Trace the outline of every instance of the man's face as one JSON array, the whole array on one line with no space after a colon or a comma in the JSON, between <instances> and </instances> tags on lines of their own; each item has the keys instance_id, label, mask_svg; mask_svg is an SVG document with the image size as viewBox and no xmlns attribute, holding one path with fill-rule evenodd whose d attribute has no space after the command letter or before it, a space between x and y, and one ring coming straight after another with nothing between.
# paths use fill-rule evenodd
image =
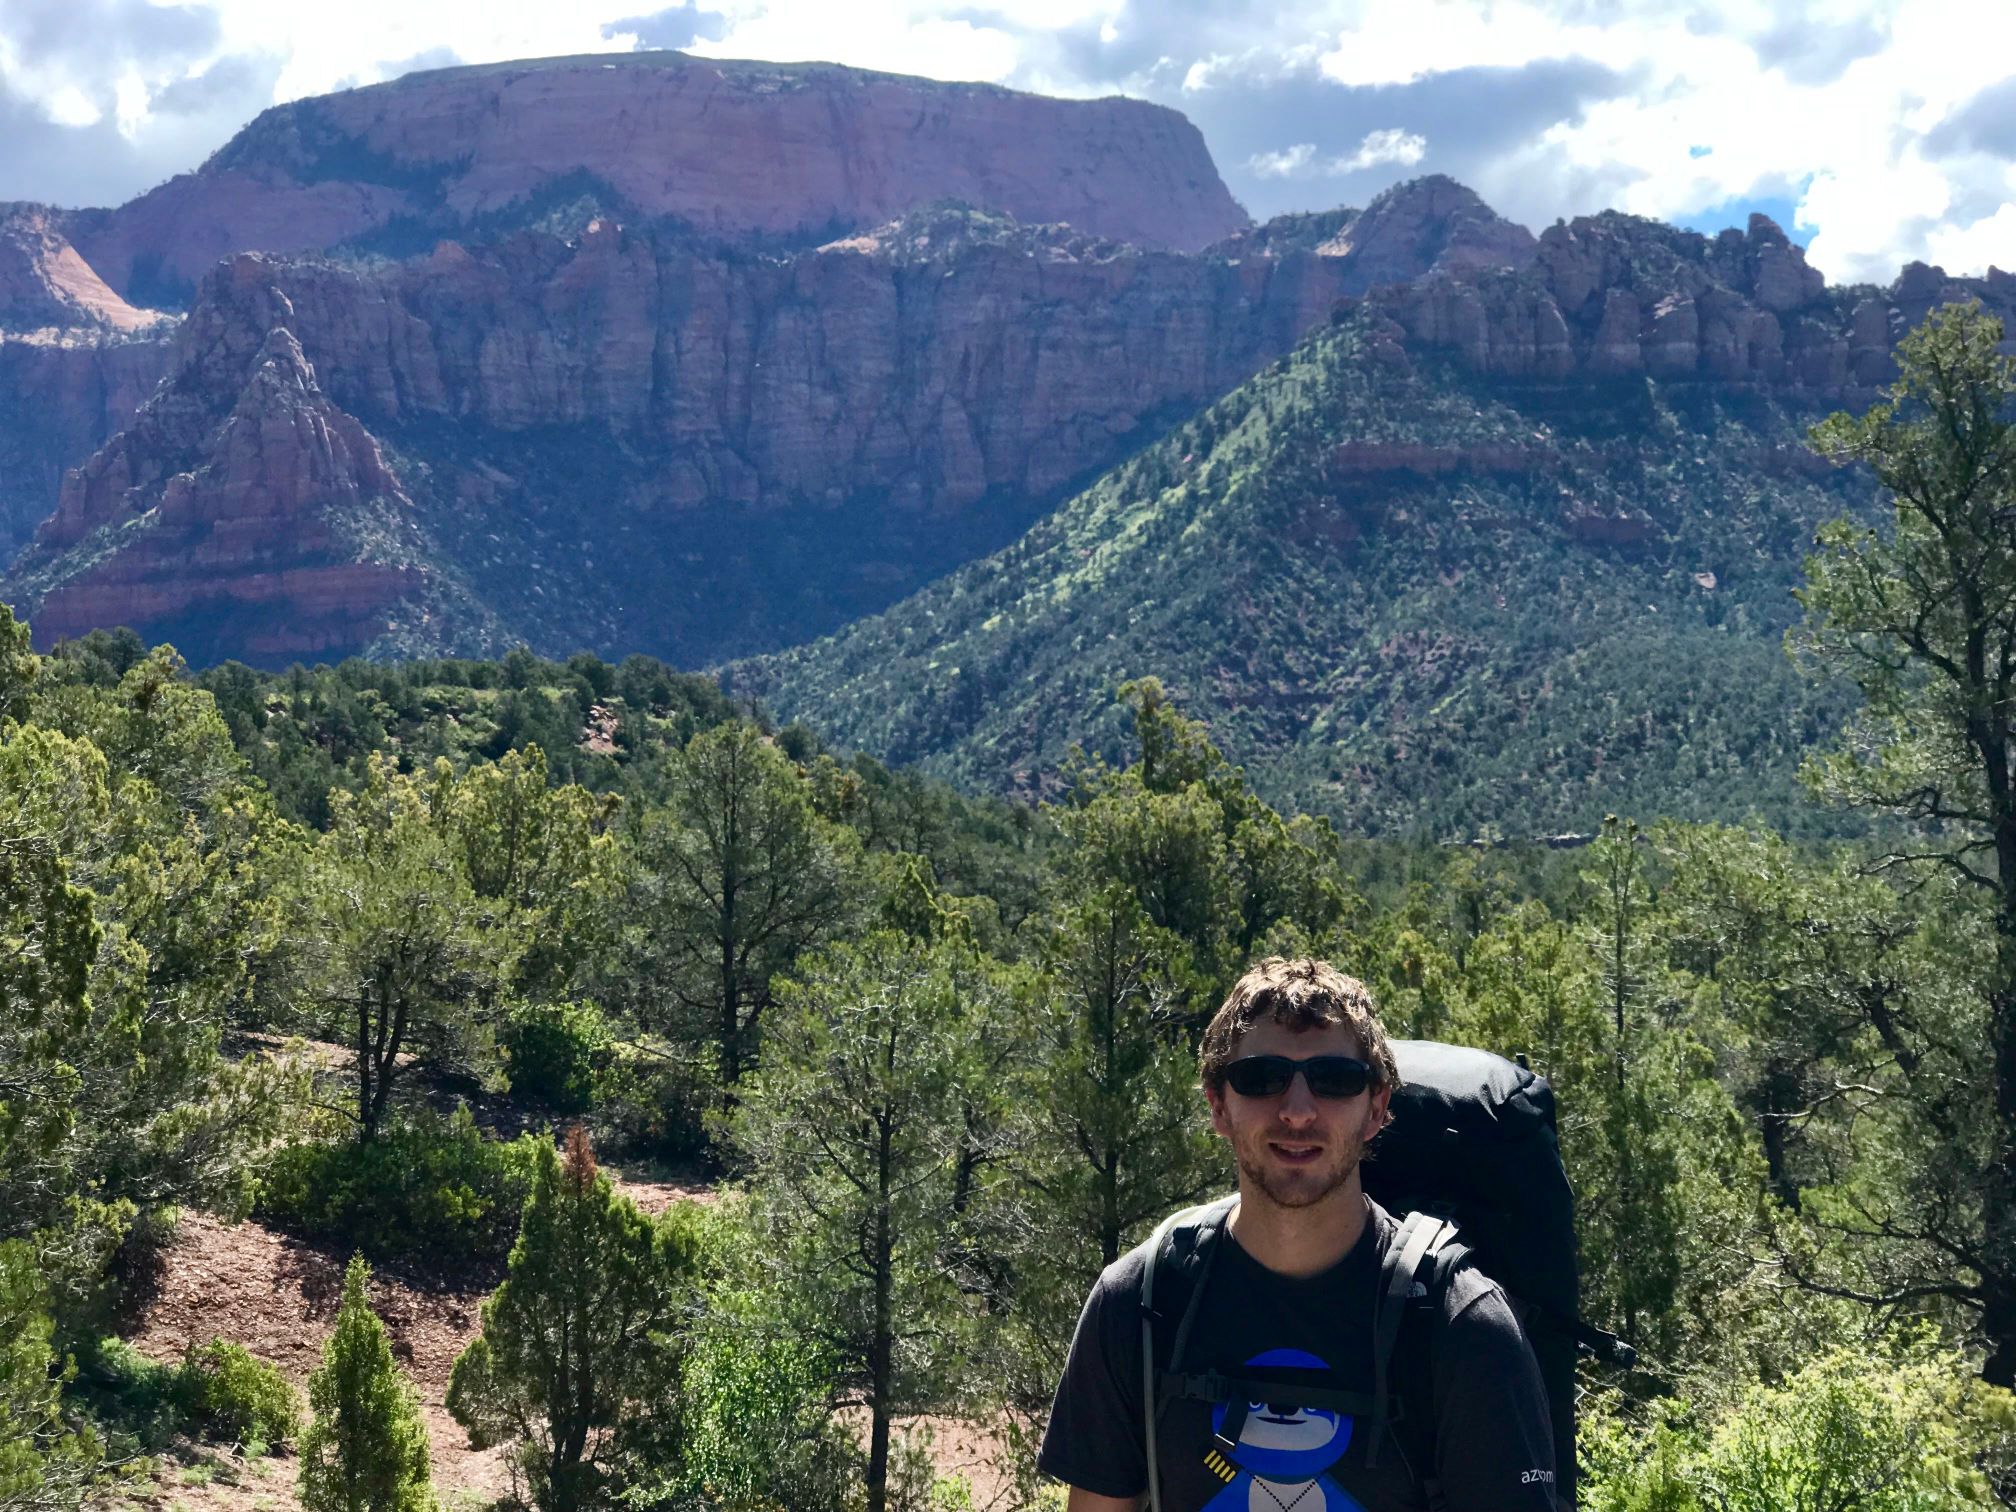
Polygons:
<instances>
[{"instance_id":1,"label":"man's face","mask_svg":"<svg viewBox=\"0 0 2016 1512\"><path fill-rule=\"evenodd\" d=\"M1349 1099L1319 1099L1310 1092L1305 1076L1296 1075L1285 1092L1269 1098L1247 1098L1227 1087L1207 1089L1214 1129L1232 1145L1245 1187L1284 1208L1308 1208L1351 1184L1366 1144L1386 1122L1391 1088L1370 1088ZM1347 1027L1336 1024L1297 1030L1264 1019L1250 1028L1240 1040L1236 1056L1281 1055L1297 1060L1325 1054L1363 1058L1357 1036Z\"/></svg>"}]
</instances>

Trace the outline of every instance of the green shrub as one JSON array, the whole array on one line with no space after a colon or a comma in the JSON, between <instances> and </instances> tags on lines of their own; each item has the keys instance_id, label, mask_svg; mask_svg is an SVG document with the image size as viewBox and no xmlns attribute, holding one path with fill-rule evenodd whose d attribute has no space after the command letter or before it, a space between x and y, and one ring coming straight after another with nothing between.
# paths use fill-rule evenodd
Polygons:
<instances>
[{"instance_id":1,"label":"green shrub","mask_svg":"<svg viewBox=\"0 0 2016 1512\"><path fill-rule=\"evenodd\" d=\"M177 1436L268 1446L296 1439L300 1427L301 1409L298 1395L277 1369L258 1360L238 1343L216 1338L204 1346L192 1345L179 1365L152 1361L123 1339L104 1336L78 1351L74 1391L113 1435L116 1448L129 1441L149 1451L164 1448Z\"/></svg>"},{"instance_id":2,"label":"green shrub","mask_svg":"<svg viewBox=\"0 0 2016 1512\"><path fill-rule=\"evenodd\" d=\"M779 1299L749 1285L764 1237L752 1224L746 1202L734 1201L692 1213L694 1253L708 1298L688 1337L678 1389L680 1451L656 1480L647 1471L638 1474L624 1500L636 1508L708 1507L740 1512L788 1512L798 1508L859 1506L865 1467L859 1441L831 1413L835 1384L834 1360L820 1342L782 1326Z\"/></svg>"},{"instance_id":3,"label":"green shrub","mask_svg":"<svg viewBox=\"0 0 2016 1512\"><path fill-rule=\"evenodd\" d=\"M299 1143L280 1150L262 1180L255 1211L273 1224L304 1235L339 1239L379 1258L417 1255L454 1260L499 1258L508 1252L529 1185L538 1138L529 1134L509 1143L487 1138L475 1125L465 1106L446 1119L423 1112L383 1128L372 1142Z\"/></svg>"},{"instance_id":4,"label":"green shrub","mask_svg":"<svg viewBox=\"0 0 2016 1512\"><path fill-rule=\"evenodd\" d=\"M587 1111L595 1095L598 1066L607 1061L610 1036L599 1009L590 1003L524 1004L513 1011L500 1041L513 1090L536 1097L561 1113Z\"/></svg>"},{"instance_id":5,"label":"green shrub","mask_svg":"<svg viewBox=\"0 0 2016 1512\"><path fill-rule=\"evenodd\" d=\"M301 1426L301 1405L297 1394L277 1369L257 1359L239 1343L214 1338L206 1347L191 1346L180 1370L180 1391L188 1406L188 1426L197 1436L221 1440L269 1445L296 1440Z\"/></svg>"},{"instance_id":6,"label":"green shrub","mask_svg":"<svg viewBox=\"0 0 2016 1512\"><path fill-rule=\"evenodd\" d=\"M72 1389L109 1432L114 1453L122 1453L134 1445L147 1450L162 1449L178 1434L186 1431L188 1404L181 1367L150 1360L125 1340L108 1336L87 1341L75 1353L77 1372Z\"/></svg>"},{"instance_id":7,"label":"green shrub","mask_svg":"<svg viewBox=\"0 0 2016 1512\"><path fill-rule=\"evenodd\" d=\"M720 1106L719 1083L708 1059L679 1059L630 1045L614 1044L596 1072L592 1101L598 1148L617 1153L675 1159L698 1155L708 1148L706 1120Z\"/></svg>"},{"instance_id":8,"label":"green shrub","mask_svg":"<svg viewBox=\"0 0 2016 1512\"><path fill-rule=\"evenodd\" d=\"M1697 1422L1685 1403L1665 1403L1640 1427L1601 1405L1588 1416L1582 1445L1583 1505L1591 1512L1817 1512L1846 1507L1861 1512L1953 1512L1994 1504L1991 1482L2016 1454L2016 1395L1979 1382L1966 1360L1925 1338L1907 1336L1884 1344L1845 1346L1811 1361L1781 1386L1752 1385L1708 1422Z\"/></svg>"},{"instance_id":9,"label":"green shrub","mask_svg":"<svg viewBox=\"0 0 2016 1512\"><path fill-rule=\"evenodd\" d=\"M1853 1506L1860 1512L1954 1512L1991 1505L1990 1486L1978 1467L1983 1458L1999 1458L2016 1436L2016 1396L1979 1383L1963 1358L1920 1349L1888 1358L1858 1346L1840 1349L1805 1366L1782 1387L1756 1388L1712 1434L1695 1475L1706 1505L1729 1512L1773 1512Z\"/></svg>"}]
</instances>

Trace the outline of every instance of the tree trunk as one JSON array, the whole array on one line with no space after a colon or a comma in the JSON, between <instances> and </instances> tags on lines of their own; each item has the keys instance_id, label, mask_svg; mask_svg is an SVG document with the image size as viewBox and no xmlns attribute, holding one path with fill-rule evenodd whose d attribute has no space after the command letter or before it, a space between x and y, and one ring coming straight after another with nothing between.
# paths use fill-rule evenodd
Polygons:
<instances>
[{"instance_id":1,"label":"tree trunk","mask_svg":"<svg viewBox=\"0 0 2016 1512\"><path fill-rule=\"evenodd\" d=\"M738 879L733 857L734 840L731 835L724 867L719 925L720 1017L718 1025L720 1040L720 1072L724 1090L733 1088L742 1076L740 977L737 967L736 953Z\"/></svg>"},{"instance_id":2,"label":"tree trunk","mask_svg":"<svg viewBox=\"0 0 2016 1512\"><path fill-rule=\"evenodd\" d=\"M369 1029L371 1019L370 996L367 992L358 994L356 1009L356 1053L358 1083L357 1096L357 1118L362 1142L369 1143L375 1134L371 1114L373 1103L373 1084Z\"/></svg>"},{"instance_id":3,"label":"tree trunk","mask_svg":"<svg viewBox=\"0 0 2016 1512\"><path fill-rule=\"evenodd\" d=\"M893 1356L893 1239L890 1200L892 1150L887 1116L882 1120L878 1167L879 1199L874 1230L875 1290L873 1333L869 1353L871 1425L867 1472L868 1512L885 1512L889 1462Z\"/></svg>"},{"instance_id":4,"label":"tree trunk","mask_svg":"<svg viewBox=\"0 0 2016 1512\"><path fill-rule=\"evenodd\" d=\"M1989 1348L1982 1376L1992 1384L2016 1389L2016 912L2005 911L1998 924L2001 929L2002 987L1990 995L1990 1048L1995 1086L1995 1143L1982 1193L1983 1239L1983 1326Z\"/></svg>"},{"instance_id":5,"label":"tree trunk","mask_svg":"<svg viewBox=\"0 0 2016 1512\"><path fill-rule=\"evenodd\" d=\"M1801 1206L1801 1189L1789 1172L1787 1150L1792 1118L1799 1110L1798 1081L1795 1071L1782 1060L1774 1058L1767 1066L1761 1083L1762 1105L1759 1114L1759 1129L1770 1183L1774 1192L1787 1207L1796 1212Z\"/></svg>"},{"instance_id":6,"label":"tree trunk","mask_svg":"<svg viewBox=\"0 0 2016 1512\"><path fill-rule=\"evenodd\" d=\"M1989 1347L1982 1374L1992 1384L2016 1388L2016 806L2008 789L2008 742L1999 738L1986 743L1983 754L1989 758L1991 791L1997 802L1998 819L1994 835L2001 896L1997 916L1997 982L1989 994L1989 1048L1994 1086L1993 1145L1982 1193L1983 1325Z\"/></svg>"}]
</instances>

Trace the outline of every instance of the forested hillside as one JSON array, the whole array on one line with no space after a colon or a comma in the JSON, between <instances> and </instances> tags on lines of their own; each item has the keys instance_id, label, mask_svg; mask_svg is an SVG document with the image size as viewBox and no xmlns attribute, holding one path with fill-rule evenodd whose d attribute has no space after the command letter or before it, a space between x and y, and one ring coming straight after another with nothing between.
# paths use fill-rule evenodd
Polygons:
<instances>
[{"instance_id":1,"label":"forested hillside","mask_svg":"<svg viewBox=\"0 0 2016 1512\"><path fill-rule=\"evenodd\" d=\"M445 1453L421 1411L506 1456L535 1506L956 1512L980 1484L947 1474L924 1429L983 1424L1000 1452L996 1505L1056 1507L1027 1464L1079 1303L1096 1273L1171 1208L1233 1180L1196 1092L1195 1036L1233 978L1258 955L1316 952L1366 980L1393 1030L1522 1055L1554 1084L1577 1207L1584 1314L1638 1347L1635 1369L1584 1369L1582 1504L1607 1512L1806 1508L1821 1485L1845 1507L1947 1512L2016 1499L2016 1009L2016 806L2007 783L2016 665L2013 370L1990 323L1962 312L1912 339L1896 406L1829 425L1821 444L1896 490L1884 529L1830 528L1804 588L1799 645L1861 715L1836 755L1812 763L1817 797L1906 825L1909 855L1642 812L1575 851L1371 841L1268 804L1207 729L1150 677L1118 688L1106 754L1067 758L1038 807L975 800L855 756L641 657L187 673L173 651L102 633L37 656L10 615L0 626L0 1436L0 1507L183 1497L231 1475L319 1512L368 1471L378 1505L424 1508ZM233 1217L326 1266L321 1363L266 1358L230 1318L178 1356L141 1348L183 1225L218 1235ZM439 1399L418 1400L385 1328L478 1297ZM711 1197L648 1214L633 1200L652 1168L696 1175ZM1479 515L1535 495L1477 488Z\"/></svg>"},{"instance_id":2,"label":"forested hillside","mask_svg":"<svg viewBox=\"0 0 2016 1512\"><path fill-rule=\"evenodd\" d=\"M1801 562L1821 521L1871 506L1868 475L1829 466L1799 443L1822 409L1796 392L1636 377L1567 385L1478 378L1451 358L1400 350L1379 314L1362 306L1064 507L1014 546L827 640L736 669L736 683L843 742L975 789L1049 795L1072 743L1114 757L1125 739L1110 688L1153 673L1209 724L1270 799L1362 831L1445 839L1587 830L1612 810L1811 827L1792 780L1802 752L1837 726L1845 707L1837 691L1803 683L1781 651Z\"/></svg>"}]
</instances>

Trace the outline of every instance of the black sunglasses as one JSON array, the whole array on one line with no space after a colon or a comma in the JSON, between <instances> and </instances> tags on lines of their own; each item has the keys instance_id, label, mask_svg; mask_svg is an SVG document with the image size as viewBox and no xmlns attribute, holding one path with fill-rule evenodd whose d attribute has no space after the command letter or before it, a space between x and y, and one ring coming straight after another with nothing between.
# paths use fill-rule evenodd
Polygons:
<instances>
[{"instance_id":1,"label":"black sunglasses","mask_svg":"<svg viewBox=\"0 0 2016 1512\"><path fill-rule=\"evenodd\" d=\"M1235 1060L1224 1069L1225 1084L1245 1098L1271 1098L1287 1091L1297 1071L1302 1073L1311 1095L1321 1099L1349 1099L1364 1091L1371 1082L1372 1068L1363 1060L1341 1055L1320 1055L1300 1060L1278 1055L1254 1055Z\"/></svg>"}]
</instances>

